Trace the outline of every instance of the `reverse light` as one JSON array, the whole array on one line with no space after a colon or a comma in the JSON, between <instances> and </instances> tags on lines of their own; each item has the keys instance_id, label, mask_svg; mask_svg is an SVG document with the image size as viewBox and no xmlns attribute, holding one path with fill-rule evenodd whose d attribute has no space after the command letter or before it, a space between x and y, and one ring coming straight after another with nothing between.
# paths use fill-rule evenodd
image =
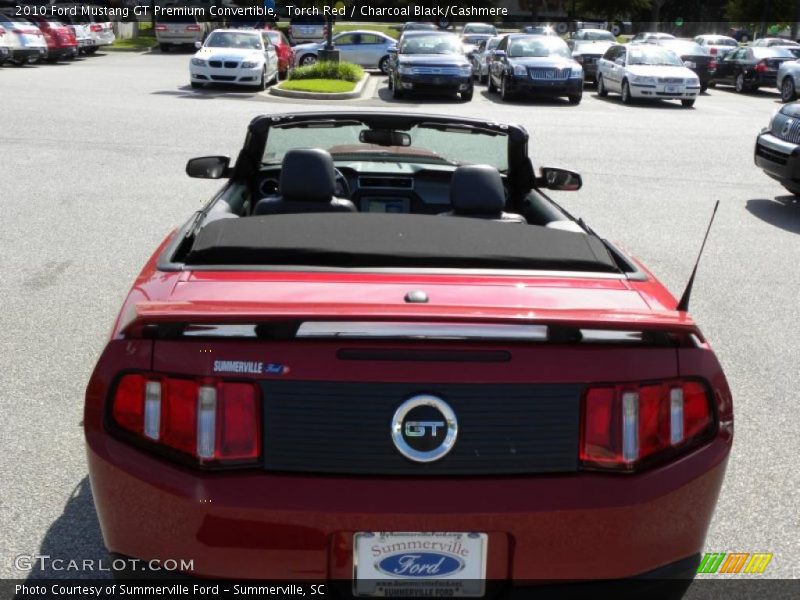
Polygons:
<instances>
[{"instance_id":1,"label":"reverse light","mask_svg":"<svg viewBox=\"0 0 800 600\"><path fill-rule=\"evenodd\" d=\"M635 471L643 462L684 452L705 442L713 430L714 421L710 397L705 386L698 381L686 380L669 380L653 383L589 386L583 398L580 448L580 459L582 466L590 468L629 471Z\"/></svg>"},{"instance_id":2,"label":"reverse light","mask_svg":"<svg viewBox=\"0 0 800 600\"><path fill-rule=\"evenodd\" d=\"M260 430L260 401L256 386L248 382L168 377L154 374L128 374L121 378L114 393L110 414L113 424L119 429L133 435L131 441L142 443L152 450L181 455L199 465L223 466L229 464L251 463L259 458L261 453Z\"/></svg>"}]
</instances>

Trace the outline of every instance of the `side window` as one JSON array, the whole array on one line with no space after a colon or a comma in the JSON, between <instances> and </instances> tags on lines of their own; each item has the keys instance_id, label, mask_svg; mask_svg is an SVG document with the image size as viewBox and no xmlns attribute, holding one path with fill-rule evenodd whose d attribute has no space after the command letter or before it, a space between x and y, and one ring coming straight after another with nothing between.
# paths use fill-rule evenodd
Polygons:
<instances>
[{"instance_id":1,"label":"side window","mask_svg":"<svg viewBox=\"0 0 800 600\"><path fill-rule=\"evenodd\" d=\"M350 45L356 43L354 35L350 34L345 34L336 39L336 44L341 45Z\"/></svg>"},{"instance_id":2,"label":"side window","mask_svg":"<svg viewBox=\"0 0 800 600\"><path fill-rule=\"evenodd\" d=\"M612 46L606 52L603 58L610 61L614 61L619 52L619 47L613 46Z\"/></svg>"},{"instance_id":3,"label":"side window","mask_svg":"<svg viewBox=\"0 0 800 600\"><path fill-rule=\"evenodd\" d=\"M382 40L378 36L371 34L361 34L360 39L360 44L368 44L372 45L376 44L380 44Z\"/></svg>"},{"instance_id":4,"label":"side window","mask_svg":"<svg viewBox=\"0 0 800 600\"><path fill-rule=\"evenodd\" d=\"M504 51L507 49L508 41L508 37L504 37L499 43L496 48L496 50L500 50Z\"/></svg>"},{"instance_id":5,"label":"side window","mask_svg":"<svg viewBox=\"0 0 800 600\"><path fill-rule=\"evenodd\" d=\"M268 35L264 32L262 35L262 41L265 49L269 48L272 44L270 39Z\"/></svg>"}]
</instances>

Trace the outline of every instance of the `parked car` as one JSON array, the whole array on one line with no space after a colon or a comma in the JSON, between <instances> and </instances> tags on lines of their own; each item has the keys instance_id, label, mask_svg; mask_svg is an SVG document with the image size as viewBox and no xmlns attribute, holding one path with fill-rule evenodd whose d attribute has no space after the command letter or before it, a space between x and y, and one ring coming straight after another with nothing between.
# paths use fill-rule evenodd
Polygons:
<instances>
[{"instance_id":1,"label":"parked car","mask_svg":"<svg viewBox=\"0 0 800 600\"><path fill-rule=\"evenodd\" d=\"M393 38L380 32L368 30L342 32L333 36L334 47L340 52L340 58L345 61L354 63L370 69L378 68L387 75L389 71L389 49L397 45L397 41ZM325 42L296 45L294 49L297 66L305 66L313 64L317 61L318 53L325 48Z\"/></svg>"},{"instance_id":2,"label":"parked car","mask_svg":"<svg viewBox=\"0 0 800 600\"><path fill-rule=\"evenodd\" d=\"M701 88L699 77L684 65L680 58L673 52L658 45L647 43L612 46L598 63L598 74L597 91L599 96L604 97L610 92L619 93L623 103L629 104L635 99L677 99L686 108L692 107Z\"/></svg>"},{"instance_id":3,"label":"parked car","mask_svg":"<svg viewBox=\"0 0 800 600\"><path fill-rule=\"evenodd\" d=\"M73 29L69 26L64 24L58 18L52 17L32 16L27 19L35 24L42 33L47 44L47 56L46 60L49 62L55 62L61 59L72 59L78 56L78 42Z\"/></svg>"},{"instance_id":4,"label":"parked car","mask_svg":"<svg viewBox=\"0 0 800 600\"><path fill-rule=\"evenodd\" d=\"M220 191L161 243L135 280L87 384L82 421L92 496L106 548L114 559L135 558L139 577L152 559L185 556L195 579L276 581L327 580L350 597L406 588L425 598L450 596L454 587L483 598L492 578L508 588L547 580L548 597L661 598L688 587L700 564L734 438L733 396L718 359L688 310L641 263L563 209L549 196L582 187L579 174L556 168L533 169L526 129L492 119L379 111L323 112L261 115L251 122L235 163L220 156L189 160L188 175L221 180ZM635 596L622 586L575 593L575 581L636 578L647 590ZM517 598L538 597L538 588L522 589ZM410 562L426 571L396 571ZM276 195L257 192L276 183ZM674 248L689 260L689 248Z\"/></svg>"},{"instance_id":5,"label":"parked car","mask_svg":"<svg viewBox=\"0 0 800 600\"><path fill-rule=\"evenodd\" d=\"M558 36L557 32L552 26L548 25L526 25L521 28L519 32L531 35Z\"/></svg>"},{"instance_id":6,"label":"parked car","mask_svg":"<svg viewBox=\"0 0 800 600\"><path fill-rule=\"evenodd\" d=\"M599 60L611 46L616 44L616 41L604 40L594 40L583 38L570 40L568 43L572 52L572 58L583 67L584 77L584 81L592 83L596 83L597 79L597 64Z\"/></svg>"},{"instance_id":7,"label":"parked car","mask_svg":"<svg viewBox=\"0 0 800 600\"><path fill-rule=\"evenodd\" d=\"M198 50L190 61L190 78L192 88L199 88L211 83L221 83L232 85L254 86L263 91L269 84L277 81L279 76L279 65L277 52L266 31L231 29L219 29L212 32L203 44L196 42Z\"/></svg>"},{"instance_id":8,"label":"parked car","mask_svg":"<svg viewBox=\"0 0 800 600\"><path fill-rule=\"evenodd\" d=\"M290 70L295 63L295 52L288 39L282 31L275 29L268 29L267 35L272 43L275 47L277 53L279 64L279 76L283 78L287 77Z\"/></svg>"},{"instance_id":9,"label":"parked car","mask_svg":"<svg viewBox=\"0 0 800 600\"><path fill-rule=\"evenodd\" d=\"M761 87L774 87L777 82L778 69L783 62L796 60L794 56L789 50L781 47L749 46L735 50L724 57L718 64L711 82L712 85L721 84L734 86L736 91L740 93L754 91Z\"/></svg>"},{"instance_id":10,"label":"parked car","mask_svg":"<svg viewBox=\"0 0 800 600\"><path fill-rule=\"evenodd\" d=\"M800 81L800 61L795 60L793 61L783 61L779 66L776 78L776 86L781 94L781 99L784 103L793 101L797 99L797 86Z\"/></svg>"},{"instance_id":11,"label":"parked car","mask_svg":"<svg viewBox=\"0 0 800 600\"><path fill-rule=\"evenodd\" d=\"M204 42L210 33L223 25L218 21L210 21L193 15L161 14L156 23L155 29L156 39L162 52L167 52L175 46L181 46L194 45L198 42Z\"/></svg>"},{"instance_id":12,"label":"parked car","mask_svg":"<svg viewBox=\"0 0 800 600\"><path fill-rule=\"evenodd\" d=\"M463 101L470 101L473 96L472 66L462 52L459 38L452 33L442 32L418 31L420 32L406 32L402 37L397 48L397 55L388 80L388 86L394 98L399 99L410 93L458 93Z\"/></svg>"},{"instance_id":13,"label":"parked car","mask_svg":"<svg viewBox=\"0 0 800 600\"><path fill-rule=\"evenodd\" d=\"M86 52L90 54L96 53L100 48L113 44L116 38L113 28L112 22L102 15L92 16L85 17L90 20L89 29L93 39L92 47L87 48ZM156 36L158 39L158 27L156 27Z\"/></svg>"},{"instance_id":14,"label":"parked car","mask_svg":"<svg viewBox=\"0 0 800 600\"><path fill-rule=\"evenodd\" d=\"M470 34L479 34L491 36L497 36L497 30L494 25L486 23L466 23L463 28L461 33L463 37Z\"/></svg>"},{"instance_id":15,"label":"parked car","mask_svg":"<svg viewBox=\"0 0 800 600\"><path fill-rule=\"evenodd\" d=\"M0 27L4 28L3 43L9 50L7 62L19 66L39 61L47 57L47 43L41 30L34 24L26 19L14 16L11 12L0 12Z\"/></svg>"},{"instance_id":16,"label":"parked car","mask_svg":"<svg viewBox=\"0 0 800 600\"><path fill-rule=\"evenodd\" d=\"M323 16L303 16L291 18L289 28L290 38L293 44L316 43L321 42L326 39L327 33L327 22Z\"/></svg>"},{"instance_id":17,"label":"parked car","mask_svg":"<svg viewBox=\"0 0 800 600\"><path fill-rule=\"evenodd\" d=\"M462 51L467 57L471 59L472 54L476 52L480 46L493 36L492 35L486 34L467 34L461 36Z\"/></svg>"},{"instance_id":18,"label":"parked car","mask_svg":"<svg viewBox=\"0 0 800 600\"><path fill-rule=\"evenodd\" d=\"M486 84L488 80L488 67L492 52L495 50L500 41L506 34L492 37L483 44L473 53L471 61L472 63L472 72L473 76L480 84Z\"/></svg>"},{"instance_id":19,"label":"parked car","mask_svg":"<svg viewBox=\"0 0 800 600\"><path fill-rule=\"evenodd\" d=\"M405 22L400 31L401 36L405 33L411 31L439 31L439 28L436 24L428 22Z\"/></svg>"},{"instance_id":20,"label":"parked car","mask_svg":"<svg viewBox=\"0 0 800 600\"><path fill-rule=\"evenodd\" d=\"M707 50L709 54L717 60L720 59L733 50L737 49L739 45L737 41L731 37L713 34L705 34L694 37L694 41Z\"/></svg>"},{"instance_id":21,"label":"parked car","mask_svg":"<svg viewBox=\"0 0 800 600\"><path fill-rule=\"evenodd\" d=\"M630 43L656 43L661 40L676 39L675 35L659 32L642 32L635 35L630 41Z\"/></svg>"},{"instance_id":22,"label":"parked car","mask_svg":"<svg viewBox=\"0 0 800 600\"><path fill-rule=\"evenodd\" d=\"M91 49L95 47L95 40L97 36L92 33L90 28L93 23L92 17L83 15L80 10L76 10L73 15L70 9L76 5L70 4L62 4L60 3L53 6L60 11L57 18L64 24L72 28L78 44L78 50L79 54L86 54Z\"/></svg>"},{"instance_id":23,"label":"parked car","mask_svg":"<svg viewBox=\"0 0 800 600\"><path fill-rule=\"evenodd\" d=\"M10 33L8 41L6 39L6 30L0 25L0 67L11 58L11 46Z\"/></svg>"},{"instance_id":24,"label":"parked car","mask_svg":"<svg viewBox=\"0 0 800 600\"><path fill-rule=\"evenodd\" d=\"M537 94L549 96L566 96L571 104L579 104L582 98L583 88L583 70L580 64L574 60L567 44L561 39L557 37L523 34L508 34L498 45L492 55L488 68L488 92L499 92L501 99L505 101L522 94Z\"/></svg>"},{"instance_id":25,"label":"parked car","mask_svg":"<svg viewBox=\"0 0 800 600\"><path fill-rule=\"evenodd\" d=\"M613 33L604 29L590 29L579 29L570 36L570 42L585 41L609 42L616 43L616 38Z\"/></svg>"},{"instance_id":26,"label":"parked car","mask_svg":"<svg viewBox=\"0 0 800 600\"><path fill-rule=\"evenodd\" d=\"M702 46L691 40L674 39L674 40L665 39L657 41L659 45L670 50L680 57L684 65L695 73L698 77L700 81L701 93L706 91L717 67L717 61Z\"/></svg>"},{"instance_id":27,"label":"parked car","mask_svg":"<svg viewBox=\"0 0 800 600\"><path fill-rule=\"evenodd\" d=\"M754 155L755 164L763 170L769 176L777 181L788 191L796 196L800 196L800 103L794 102L784 105L773 115L767 127L763 129L757 137Z\"/></svg>"},{"instance_id":28,"label":"parked car","mask_svg":"<svg viewBox=\"0 0 800 600\"><path fill-rule=\"evenodd\" d=\"M751 43L751 46L756 47L791 46L800 47L800 44L787 38L773 37L764 37L756 40Z\"/></svg>"}]
</instances>

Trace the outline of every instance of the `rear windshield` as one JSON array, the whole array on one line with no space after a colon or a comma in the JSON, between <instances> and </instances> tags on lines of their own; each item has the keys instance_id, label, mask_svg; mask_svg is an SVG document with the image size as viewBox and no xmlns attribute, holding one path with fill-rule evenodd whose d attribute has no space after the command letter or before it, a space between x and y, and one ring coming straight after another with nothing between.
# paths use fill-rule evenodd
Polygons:
<instances>
[{"instance_id":1,"label":"rear windshield","mask_svg":"<svg viewBox=\"0 0 800 600\"><path fill-rule=\"evenodd\" d=\"M778 47L752 47L753 54L757 59L766 58L794 58L794 54L786 48Z\"/></svg>"},{"instance_id":2,"label":"rear windshield","mask_svg":"<svg viewBox=\"0 0 800 600\"><path fill-rule=\"evenodd\" d=\"M231 32L213 32L208 38L205 44L206 47L215 48L261 49L262 45L259 34Z\"/></svg>"},{"instance_id":3,"label":"rear windshield","mask_svg":"<svg viewBox=\"0 0 800 600\"><path fill-rule=\"evenodd\" d=\"M588 31L583 33L582 39L587 40L591 40L616 41L615 37L612 32L606 31Z\"/></svg>"},{"instance_id":4,"label":"rear windshield","mask_svg":"<svg viewBox=\"0 0 800 600\"><path fill-rule=\"evenodd\" d=\"M680 55L705 55L709 53L698 44L694 42L682 41L674 41L669 40L660 42L662 45Z\"/></svg>"},{"instance_id":5,"label":"rear windshield","mask_svg":"<svg viewBox=\"0 0 800 600\"><path fill-rule=\"evenodd\" d=\"M509 40L508 55L509 58L520 57L537 57L560 56L566 58L571 56L569 49L565 42L559 38L553 37L532 36L528 37L517 37Z\"/></svg>"},{"instance_id":6,"label":"rear windshield","mask_svg":"<svg viewBox=\"0 0 800 600\"><path fill-rule=\"evenodd\" d=\"M495 27L490 25L470 25L465 28L465 32L473 34L481 33L494 35L496 32Z\"/></svg>"}]
</instances>

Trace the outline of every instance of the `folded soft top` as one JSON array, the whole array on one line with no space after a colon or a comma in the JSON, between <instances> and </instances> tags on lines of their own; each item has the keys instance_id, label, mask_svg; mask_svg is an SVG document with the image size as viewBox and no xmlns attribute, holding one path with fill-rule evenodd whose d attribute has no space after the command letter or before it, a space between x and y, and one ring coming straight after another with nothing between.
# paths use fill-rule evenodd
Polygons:
<instances>
[{"instance_id":1,"label":"folded soft top","mask_svg":"<svg viewBox=\"0 0 800 600\"><path fill-rule=\"evenodd\" d=\"M249 217L211 222L200 230L186 259L187 266L238 265L286 265L352 268L460 268L620 272L602 241L591 235L569 232L530 225L507 224L468 218L418 215L353 213L349 214L309 213Z\"/></svg>"}]
</instances>

